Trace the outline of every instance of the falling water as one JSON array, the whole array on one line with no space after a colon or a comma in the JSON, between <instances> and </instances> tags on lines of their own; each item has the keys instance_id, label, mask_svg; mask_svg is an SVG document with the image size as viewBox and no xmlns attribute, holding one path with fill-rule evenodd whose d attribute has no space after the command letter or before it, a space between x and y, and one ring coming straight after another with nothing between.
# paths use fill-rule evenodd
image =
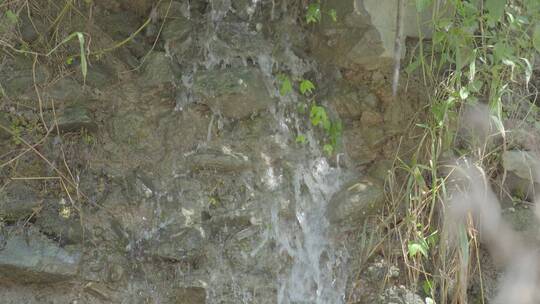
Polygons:
<instances>
[{"instance_id":1,"label":"falling water","mask_svg":"<svg viewBox=\"0 0 540 304\"><path fill-rule=\"evenodd\" d=\"M278 61L272 55L274 46L263 41L254 48L240 52L234 50L238 46L224 45L217 34L225 26L234 32L228 35L238 35L240 40L248 38L257 41L258 34L249 29L247 24L225 25L224 19L228 14L231 4L230 0L212 0L208 23L207 39L204 45L205 60L202 64L207 70L240 63L246 65L246 55L251 58L264 76L266 86L273 96L280 100L270 112L275 122L275 134L271 137L280 149L271 153L262 152L263 165L265 172L263 179L267 190L262 189L261 200L270 197L266 215L260 215L266 227L262 232L260 244L247 258L254 258L260 250L272 250L279 256L276 274L277 304L288 304L313 303L320 304L337 304L344 303L346 272L343 266L346 262L346 254L340 251L331 240L329 223L325 217L327 205L333 195L340 187L346 173L338 168L333 168L321 151L319 143L313 132L300 128L306 118L295 112L299 99L294 92L282 97L279 91L279 86L274 75L280 64L284 65L293 77L298 78L317 69L311 62L301 59L291 49L285 40L281 57ZM290 147L290 143L295 134L300 132L305 135L308 144L303 147ZM239 303L251 303L249 291L233 290ZM229 272L230 279L234 290L236 277ZM251 9L256 10L258 1L252 1ZM271 240L277 245L274 249L268 246ZM216 274L216 281L224 280ZM275 159L287 160L282 164ZM250 10L250 19L255 12ZM245 187L252 188L248 181ZM224 267L221 272L228 271ZM227 276L227 272L219 275Z\"/></svg>"},{"instance_id":2,"label":"falling water","mask_svg":"<svg viewBox=\"0 0 540 304\"><path fill-rule=\"evenodd\" d=\"M272 210L272 221L273 235L278 245L280 254L290 257L292 261L279 277L278 303L282 304L295 303L323 303L330 304L343 303L344 281L339 269L342 259L332 247L328 239L329 224L324 215L329 198L339 187L340 173L338 169L331 168L323 157L309 161L305 164L300 164L296 167L292 181L293 185L295 206L295 218L291 221L279 216L277 203Z\"/></svg>"}]
</instances>

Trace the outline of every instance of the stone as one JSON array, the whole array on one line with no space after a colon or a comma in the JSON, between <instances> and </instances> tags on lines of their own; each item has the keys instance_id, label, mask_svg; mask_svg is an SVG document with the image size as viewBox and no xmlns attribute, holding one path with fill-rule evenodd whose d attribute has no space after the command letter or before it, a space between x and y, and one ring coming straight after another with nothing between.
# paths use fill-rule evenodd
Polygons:
<instances>
[{"instance_id":1,"label":"stone","mask_svg":"<svg viewBox=\"0 0 540 304\"><path fill-rule=\"evenodd\" d=\"M179 71L175 71L171 59L167 56L165 52L152 52L148 57L144 65L141 79L140 84L146 87L175 82L179 75Z\"/></svg>"},{"instance_id":2,"label":"stone","mask_svg":"<svg viewBox=\"0 0 540 304\"><path fill-rule=\"evenodd\" d=\"M78 214L76 214L75 209L64 200L55 200L49 200L43 203L43 207L35 217L35 225L41 232L54 237L61 244L75 245L81 243L83 239L83 229L81 225L81 221Z\"/></svg>"},{"instance_id":3,"label":"stone","mask_svg":"<svg viewBox=\"0 0 540 304\"><path fill-rule=\"evenodd\" d=\"M540 182L540 160L530 152L526 151L514 150L504 151L502 154L502 164L504 169L508 171L512 172L520 178L538 183Z\"/></svg>"},{"instance_id":4,"label":"stone","mask_svg":"<svg viewBox=\"0 0 540 304\"><path fill-rule=\"evenodd\" d=\"M392 286L384 290L384 291L379 297L378 304L386 304L390 303L395 304L424 304L423 299L412 291L401 285L402 286Z\"/></svg>"},{"instance_id":5,"label":"stone","mask_svg":"<svg viewBox=\"0 0 540 304\"><path fill-rule=\"evenodd\" d=\"M171 19L186 18L190 16L188 11L189 7L189 3L182 3L178 1L174 1L170 2L161 2L157 9L158 18L163 19L167 16L167 19Z\"/></svg>"},{"instance_id":6,"label":"stone","mask_svg":"<svg viewBox=\"0 0 540 304\"><path fill-rule=\"evenodd\" d=\"M352 87L346 84L340 84L338 88L333 96L329 97L330 102L341 119L357 119L361 117L364 111L369 111L373 112L378 104L378 100L376 96L370 92L368 88L364 86Z\"/></svg>"},{"instance_id":7,"label":"stone","mask_svg":"<svg viewBox=\"0 0 540 304\"><path fill-rule=\"evenodd\" d=\"M248 169L251 167L251 163L246 156L240 155L236 155L232 153L225 153L218 151L205 151L207 152L194 154L187 158L187 165L191 171L195 171L208 170L220 172L240 172Z\"/></svg>"},{"instance_id":8,"label":"stone","mask_svg":"<svg viewBox=\"0 0 540 304\"><path fill-rule=\"evenodd\" d=\"M98 128L89 109L85 106L81 104L75 104L65 108L59 115L57 121L59 130L63 133L70 132L76 132L80 131L84 129L90 132L96 132Z\"/></svg>"},{"instance_id":9,"label":"stone","mask_svg":"<svg viewBox=\"0 0 540 304\"><path fill-rule=\"evenodd\" d=\"M159 243L154 247L153 252L154 255L170 260L181 261L194 261L201 255L205 240L200 231L194 228L183 228L178 231L174 231L174 229L169 229L161 234Z\"/></svg>"},{"instance_id":10,"label":"stone","mask_svg":"<svg viewBox=\"0 0 540 304\"><path fill-rule=\"evenodd\" d=\"M4 220L10 220L14 221L31 215L37 209L41 203L41 201L35 189L26 184L21 181L15 181L10 183L4 188L0 188L0 216L4 218Z\"/></svg>"},{"instance_id":11,"label":"stone","mask_svg":"<svg viewBox=\"0 0 540 304\"><path fill-rule=\"evenodd\" d=\"M366 111L362 113L361 120L361 124L366 127L373 127L378 126L382 127L383 119L382 115L380 113L372 111Z\"/></svg>"},{"instance_id":12,"label":"stone","mask_svg":"<svg viewBox=\"0 0 540 304\"><path fill-rule=\"evenodd\" d=\"M31 58L23 56L16 56L11 62L9 61L2 69L2 73L0 73L0 82L4 91L4 93L13 98L26 93L30 93L35 94L33 70L33 62ZM35 82L41 86L47 79L49 75L48 69L42 65L37 65L35 72Z\"/></svg>"},{"instance_id":13,"label":"stone","mask_svg":"<svg viewBox=\"0 0 540 304\"><path fill-rule=\"evenodd\" d=\"M350 183L345 187L334 195L328 205L326 215L331 224L348 224L352 223L356 224L361 223L370 216L376 215L382 209L385 199L384 192L384 188L381 182L371 178L364 177L354 182Z\"/></svg>"},{"instance_id":14,"label":"stone","mask_svg":"<svg viewBox=\"0 0 540 304\"><path fill-rule=\"evenodd\" d=\"M72 279L77 275L81 254L77 251L71 251L57 246L56 244L34 230L30 230L28 235L23 235L15 234L8 237L6 245L4 249L0 251L0 278L23 283L50 283Z\"/></svg>"},{"instance_id":15,"label":"stone","mask_svg":"<svg viewBox=\"0 0 540 304\"><path fill-rule=\"evenodd\" d=\"M514 199L533 201L535 196L535 188L537 188L536 183L535 183L529 179L522 178L518 176L513 172L508 171L504 177L504 182L500 177L500 184L504 187L504 191L508 191L508 192Z\"/></svg>"},{"instance_id":16,"label":"stone","mask_svg":"<svg viewBox=\"0 0 540 304\"><path fill-rule=\"evenodd\" d=\"M48 87L44 91L43 96L50 98L56 101L70 101L72 100L77 101L85 97L85 93L83 89L83 85L79 83L75 80L69 77L65 77L53 83Z\"/></svg>"},{"instance_id":17,"label":"stone","mask_svg":"<svg viewBox=\"0 0 540 304\"><path fill-rule=\"evenodd\" d=\"M189 19L181 15L171 17L171 16L168 17L161 34L161 38L165 41L182 41L187 39L187 35L192 31L192 25ZM174 13L175 15L178 13Z\"/></svg>"},{"instance_id":18,"label":"stone","mask_svg":"<svg viewBox=\"0 0 540 304\"><path fill-rule=\"evenodd\" d=\"M101 89L106 87L116 82L117 78L112 67L99 63L95 63L87 70L86 81L86 85L97 88ZM82 81L82 74L80 78L81 83Z\"/></svg>"},{"instance_id":19,"label":"stone","mask_svg":"<svg viewBox=\"0 0 540 304\"><path fill-rule=\"evenodd\" d=\"M174 297L171 302L175 304L206 304L206 290L201 287L181 287L176 289L174 292Z\"/></svg>"},{"instance_id":20,"label":"stone","mask_svg":"<svg viewBox=\"0 0 540 304\"><path fill-rule=\"evenodd\" d=\"M505 208L502 213L502 217L506 222L510 224L514 231L518 232L528 243L536 243L540 242L540 238L538 233L540 232L540 225L534 211L534 208L526 208L526 206L522 204L516 204L516 207Z\"/></svg>"},{"instance_id":21,"label":"stone","mask_svg":"<svg viewBox=\"0 0 540 304\"><path fill-rule=\"evenodd\" d=\"M211 41L210 47L217 56L226 60L230 60L236 57L254 59L263 54L270 54L272 50L272 46L269 42L265 40L261 33L258 32L249 28L249 23L227 22L223 22L219 27L216 34L218 39Z\"/></svg>"},{"instance_id":22,"label":"stone","mask_svg":"<svg viewBox=\"0 0 540 304\"><path fill-rule=\"evenodd\" d=\"M354 165L364 165L369 163L375 160L380 154L379 150L374 148L370 144L365 138L366 129L360 128L350 128L346 126L343 132L343 143L346 153L351 159L354 163Z\"/></svg>"},{"instance_id":23,"label":"stone","mask_svg":"<svg viewBox=\"0 0 540 304\"><path fill-rule=\"evenodd\" d=\"M197 72L195 76L193 90L200 103L210 106L214 112L219 112L227 118L238 119L248 118L252 115L263 111L270 107L274 102L265 85L263 77L259 71L253 68L231 68L222 70L204 70Z\"/></svg>"},{"instance_id":24,"label":"stone","mask_svg":"<svg viewBox=\"0 0 540 304\"><path fill-rule=\"evenodd\" d=\"M249 0L237 0L231 2L231 9L234 13L237 16L243 20L249 20L253 14L255 12L257 3Z\"/></svg>"},{"instance_id":25,"label":"stone","mask_svg":"<svg viewBox=\"0 0 540 304\"><path fill-rule=\"evenodd\" d=\"M368 174L371 177L378 179L382 182L384 182L388 178L391 171L394 165L393 161L389 160L383 160L375 162L369 169Z\"/></svg>"},{"instance_id":26,"label":"stone","mask_svg":"<svg viewBox=\"0 0 540 304\"><path fill-rule=\"evenodd\" d=\"M111 131L114 142L118 144L124 144L132 146L144 146L144 143L147 142L152 135L152 127L156 127L154 123L148 120L141 111L129 111L125 113L116 113L111 121Z\"/></svg>"},{"instance_id":27,"label":"stone","mask_svg":"<svg viewBox=\"0 0 540 304\"><path fill-rule=\"evenodd\" d=\"M43 35L43 30L47 27L43 23L39 18L34 18L37 16L33 16L32 20L27 16L29 15L25 13L20 15L19 30L22 38L25 42L29 43L33 42Z\"/></svg>"},{"instance_id":28,"label":"stone","mask_svg":"<svg viewBox=\"0 0 540 304\"><path fill-rule=\"evenodd\" d=\"M153 181L154 178L148 173L140 169L136 169L129 173L125 178L125 193L126 197L136 201L141 198L146 199L152 198L155 194L157 189L156 188Z\"/></svg>"}]
</instances>

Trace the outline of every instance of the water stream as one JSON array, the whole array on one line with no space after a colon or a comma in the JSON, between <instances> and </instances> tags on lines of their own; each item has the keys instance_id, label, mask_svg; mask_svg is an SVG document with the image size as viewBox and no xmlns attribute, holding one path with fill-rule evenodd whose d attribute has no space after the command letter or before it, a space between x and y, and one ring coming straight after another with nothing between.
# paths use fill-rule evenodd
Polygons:
<instances>
[{"instance_id":1,"label":"water stream","mask_svg":"<svg viewBox=\"0 0 540 304\"><path fill-rule=\"evenodd\" d=\"M336 304L344 302L344 276L339 266L344 262L344 257L337 254L328 238L329 226L325 216L326 205L332 194L338 189L340 182L340 171L330 167L323 157L308 161L306 164L298 164L295 170L292 182L294 191L294 219L288 220L280 217L277 208L279 204L278 201L272 210L272 234L278 245L279 253L288 257L292 260L288 266L280 275L278 282L278 304L301 303L326 303Z\"/></svg>"},{"instance_id":2,"label":"water stream","mask_svg":"<svg viewBox=\"0 0 540 304\"><path fill-rule=\"evenodd\" d=\"M309 130L301 130L308 139L308 144L302 149L292 149L286 145L294 135L300 132L302 123L305 119L294 110L299 98L293 92L285 96L281 96L274 72L276 66L281 63L271 56L273 46L261 44L246 54L255 57L257 66L265 77L266 86L279 101L276 107L271 111L275 122L276 134L272 137L281 148L278 156L297 154L288 161L290 168L274 167L272 156L263 154L266 164L265 185L273 198L268 210L270 215L264 218L269 221L264 232L263 243L271 239L276 243L275 254L279 255L280 265L275 265L278 270L277 285L277 304L288 304L313 303L320 304L337 304L344 303L346 277L343 266L346 261L346 255L335 249L329 238L329 224L325 216L327 205L331 197L340 187L344 173L338 168L331 167L323 155L315 135ZM296 78L316 69L312 64L297 57L285 42L283 54L291 75ZM209 23L213 29L212 39L217 39L215 35L230 8L230 1L213 0ZM213 67L222 64L234 64L235 60L222 53L215 47L218 43L209 42L206 46L207 58L206 67ZM239 32L232 35L251 35L246 24L237 24L230 29L239 29ZM257 1L253 1L252 10L256 9ZM250 19L254 12L250 10ZM288 176L282 176L288 170ZM240 61L246 63L245 57Z\"/></svg>"}]
</instances>

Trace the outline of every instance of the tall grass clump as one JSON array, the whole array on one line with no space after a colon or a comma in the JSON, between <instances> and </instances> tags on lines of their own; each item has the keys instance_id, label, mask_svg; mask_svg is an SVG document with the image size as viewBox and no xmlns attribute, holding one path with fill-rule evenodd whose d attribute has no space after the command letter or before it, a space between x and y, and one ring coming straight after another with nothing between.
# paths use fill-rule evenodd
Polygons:
<instances>
[{"instance_id":1,"label":"tall grass clump","mask_svg":"<svg viewBox=\"0 0 540 304\"><path fill-rule=\"evenodd\" d=\"M404 261L407 266L409 281L435 303L484 303L485 299L482 271L480 245L475 221L471 218L463 225L451 228L458 231L456 242L449 242L444 233L443 220L448 207L450 174L455 168L451 165L456 159L466 158L479 167L484 168L484 177L488 183L495 184L497 176L502 175L500 155L514 144L507 140L512 131L508 129L509 121L517 118L535 128L539 125L537 119L530 114L536 110L538 67L536 62L540 48L540 0L415 0L419 16L431 8L432 18L429 25L432 29L432 35L427 40L422 34L405 70L409 75L420 75L428 94L429 102L422 119L417 121L412 134L422 134L417 139L418 147L410 159L398 159L389 180L393 191L391 200L396 205L405 203L404 220L395 220L395 234L401 240ZM483 118L465 115L475 108L485 108L486 132L471 131ZM471 284L479 285L481 296L473 301L467 291ZM524 112L518 109L524 102L529 110Z\"/></svg>"}]
</instances>

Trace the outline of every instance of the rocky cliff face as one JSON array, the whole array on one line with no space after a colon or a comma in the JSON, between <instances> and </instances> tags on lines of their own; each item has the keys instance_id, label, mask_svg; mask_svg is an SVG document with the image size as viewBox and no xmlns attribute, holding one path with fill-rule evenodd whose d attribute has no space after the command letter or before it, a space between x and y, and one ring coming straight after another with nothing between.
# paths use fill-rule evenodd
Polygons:
<instances>
[{"instance_id":1,"label":"rocky cliff face","mask_svg":"<svg viewBox=\"0 0 540 304\"><path fill-rule=\"evenodd\" d=\"M406 132L406 125L425 102L414 86L395 100L391 95L387 59L393 55L389 45L396 20L382 12L372 1L327 1L320 10L336 9L336 23L324 16L319 24L305 25L302 1L211 1L91 1L69 9L74 19L61 19L58 33L84 32L90 44L88 75L81 76L81 60L75 56L69 60L20 54L7 49L1 66L0 81L3 91L0 116L0 211L2 227L0 254L0 295L5 303L260 303L343 303L353 289L357 269L354 262L361 249L356 241L369 220L381 213L384 203L384 175L399 147L406 152L410 142L397 140ZM34 24L47 24L46 14L61 14L61 8L38 2L29 14L33 23L21 16L14 27L16 47L41 45L54 31ZM324 106L329 117L343 124L341 147L327 155L321 148L325 133L313 126L300 106L314 102ZM316 93L308 98L297 92L296 80L309 78L316 86ZM282 73L293 81L293 92L280 93ZM378 299L372 291L353 295L357 303ZM416 302L417 298L402 289L393 296L411 304L402 293ZM66 54L77 54L77 43L66 45ZM128 37L132 39L116 48L112 47ZM304 135L307 142L297 142L298 134Z\"/></svg>"}]
</instances>

